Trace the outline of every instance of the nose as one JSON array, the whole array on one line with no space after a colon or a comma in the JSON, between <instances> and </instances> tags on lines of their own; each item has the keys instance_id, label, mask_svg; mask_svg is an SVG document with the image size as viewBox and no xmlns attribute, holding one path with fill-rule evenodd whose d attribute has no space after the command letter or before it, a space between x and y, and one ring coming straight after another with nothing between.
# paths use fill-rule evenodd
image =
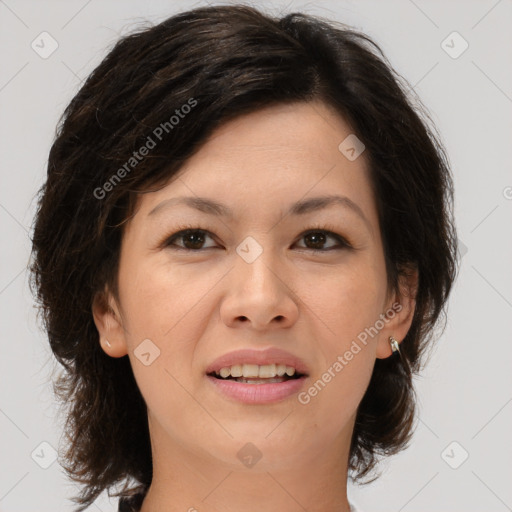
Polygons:
<instances>
[{"instance_id":1,"label":"nose","mask_svg":"<svg viewBox=\"0 0 512 512\"><path fill-rule=\"evenodd\" d=\"M265 257L266 250L254 261L249 263L238 257L235 262L235 267L229 274L229 279L226 286L229 291L222 302L220 314L225 324L230 327L239 327L245 325L253 329L260 331L279 328L291 327L298 319L298 299L288 274L283 271L282 266L277 265L276 261Z\"/></svg>"}]
</instances>

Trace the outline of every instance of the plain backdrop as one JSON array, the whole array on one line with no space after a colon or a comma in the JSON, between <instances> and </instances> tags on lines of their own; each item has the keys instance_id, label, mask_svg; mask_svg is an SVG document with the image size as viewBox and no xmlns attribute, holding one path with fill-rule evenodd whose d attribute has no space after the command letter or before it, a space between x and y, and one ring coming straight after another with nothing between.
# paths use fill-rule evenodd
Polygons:
<instances>
[{"instance_id":1,"label":"plain backdrop","mask_svg":"<svg viewBox=\"0 0 512 512\"><path fill-rule=\"evenodd\" d=\"M349 486L351 498L366 512L478 511L497 512L512 510L511 465L512 388L511 384L512 326L512 172L512 1L429 1L423 0L282 2L257 2L271 14L302 11L341 21L367 33L379 43L397 71L411 84L427 106L448 150L456 187L455 215L461 246L461 270L449 303L448 324L423 375L417 381L420 410L418 425L410 448L382 464L382 478L365 487ZM111 1L89 0L49 1L33 0L0 0L0 137L1 161L0 212L1 237L0 252L1 377L0 404L0 512L61 512L74 510L68 498L79 491L52 456L63 432L49 380L54 364L45 334L40 330L28 284L29 237L36 203L35 194L44 180L48 155L58 118L85 78L119 37L149 22L158 22L177 12L203 5L207 2L140 0ZM106 512L117 510L117 499L109 499L105 492L90 509ZM32 48L44 36L46 52L59 45L46 59Z\"/></svg>"}]
</instances>

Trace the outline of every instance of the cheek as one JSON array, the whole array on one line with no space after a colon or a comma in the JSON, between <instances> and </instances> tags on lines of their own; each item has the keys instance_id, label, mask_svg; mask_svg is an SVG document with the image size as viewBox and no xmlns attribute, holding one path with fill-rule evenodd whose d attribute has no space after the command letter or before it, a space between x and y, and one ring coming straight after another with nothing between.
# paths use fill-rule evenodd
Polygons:
<instances>
[{"instance_id":1,"label":"cheek","mask_svg":"<svg viewBox=\"0 0 512 512\"><path fill-rule=\"evenodd\" d=\"M161 262L152 260L151 264L140 264L136 267L131 268L127 265L120 279L124 284L124 288L121 292L124 299L123 304L126 315L128 330L132 338L153 337L162 343L168 338L176 338L175 333L180 332L179 340L183 339L183 325L191 326L191 317L196 318L204 308L205 298L209 292L215 285L219 279L218 273L203 271L197 266L172 265L167 261Z\"/></svg>"},{"instance_id":2,"label":"cheek","mask_svg":"<svg viewBox=\"0 0 512 512\"><path fill-rule=\"evenodd\" d=\"M332 351L338 351L349 345L351 340L355 338L366 328L374 324L380 315L385 293L385 276L379 274L378 269L367 264L356 264L335 269L322 277L303 274L300 287L300 297L306 306L305 313L317 325L316 329L323 339L327 341Z\"/></svg>"},{"instance_id":3,"label":"cheek","mask_svg":"<svg viewBox=\"0 0 512 512\"><path fill-rule=\"evenodd\" d=\"M220 277L213 272L199 271L191 266L175 266L172 270L167 262L163 264L140 265L135 269L125 268L124 281L124 309L126 313L127 337L131 364L139 387L149 407L155 410L179 410L190 398L182 388L190 388L191 372L195 363L194 357L198 341L204 335L204 331L212 312L208 294L218 281ZM145 342L154 361L147 367L137 357L143 340L151 340Z\"/></svg>"},{"instance_id":4,"label":"cheek","mask_svg":"<svg viewBox=\"0 0 512 512\"><path fill-rule=\"evenodd\" d=\"M149 265L142 264L130 273L128 267L125 276L125 309L128 320L127 337L131 365L139 388L150 410L155 411L178 411L190 403L190 397L184 389L189 387L195 345L201 334L202 324L200 319L205 317L201 300L212 285L207 278L193 280L178 268L171 271L168 265L153 264ZM142 339L146 343L151 363L147 366L139 358Z\"/></svg>"},{"instance_id":5,"label":"cheek","mask_svg":"<svg viewBox=\"0 0 512 512\"><path fill-rule=\"evenodd\" d=\"M323 362L318 373L311 378L308 386L298 397L298 401L315 424L322 424L322 434L327 438L334 438L354 416L368 386L372 373L375 361L376 339L368 338L363 341L357 337L364 323L359 312L348 311L339 316L337 327L338 336L328 338L318 339L318 344L322 343L322 356Z\"/></svg>"},{"instance_id":6,"label":"cheek","mask_svg":"<svg viewBox=\"0 0 512 512\"><path fill-rule=\"evenodd\" d=\"M315 314L307 314L315 325L311 331L316 332L317 346L321 355L321 368L300 402L306 407L310 407L310 415L315 418L332 417L332 422L324 428L332 429L332 435L354 415L367 387L373 370L378 337L368 336L368 330L378 320L385 291L385 277L381 275L370 265L353 266L345 272L341 271L332 274L327 281L309 280L305 283L304 290L308 290L304 301Z\"/></svg>"},{"instance_id":7,"label":"cheek","mask_svg":"<svg viewBox=\"0 0 512 512\"><path fill-rule=\"evenodd\" d=\"M316 425L321 425L323 439L335 439L339 434L350 422L355 415L369 383L375 359L369 352L364 350L354 355L352 360L343 364L338 361L341 366L333 364L336 360L332 361L321 375L306 388L300 399L306 417L312 419Z\"/></svg>"}]
</instances>

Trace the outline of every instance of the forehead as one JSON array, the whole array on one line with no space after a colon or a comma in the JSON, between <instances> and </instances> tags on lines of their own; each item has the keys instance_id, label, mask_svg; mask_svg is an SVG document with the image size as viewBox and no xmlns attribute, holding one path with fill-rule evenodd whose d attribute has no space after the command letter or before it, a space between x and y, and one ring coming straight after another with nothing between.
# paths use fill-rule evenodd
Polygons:
<instances>
[{"instance_id":1,"label":"forehead","mask_svg":"<svg viewBox=\"0 0 512 512\"><path fill-rule=\"evenodd\" d=\"M308 197L332 194L347 196L362 209L373 226L377 221L377 214L364 151L356 160L349 160L338 147L353 132L343 118L323 103L313 102L273 106L239 117L220 126L162 190L142 196L141 213L145 216L163 200L179 196L207 196L229 206L232 211L241 215L245 212L249 218L254 219L254 215L261 219L267 216L272 219L276 209Z\"/></svg>"}]
</instances>

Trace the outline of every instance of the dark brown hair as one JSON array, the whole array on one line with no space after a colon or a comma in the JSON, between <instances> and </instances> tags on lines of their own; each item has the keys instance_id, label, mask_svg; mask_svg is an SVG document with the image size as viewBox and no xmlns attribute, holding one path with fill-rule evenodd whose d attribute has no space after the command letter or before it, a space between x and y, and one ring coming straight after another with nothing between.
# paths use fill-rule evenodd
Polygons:
<instances>
[{"instance_id":1,"label":"dark brown hair","mask_svg":"<svg viewBox=\"0 0 512 512\"><path fill-rule=\"evenodd\" d=\"M389 289L399 291L399 278L414 268L419 272L414 319L401 348L407 364L395 356L376 362L369 387L359 407L351 447L349 464L354 478L359 479L374 467L379 455L395 453L406 446L413 429L415 405L412 375L420 370L421 357L435 336L434 329L443 313L456 273L457 240L452 217L453 187L447 157L425 108L394 70L376 44L365 35L346 26L301 13L275 18L247 6L216 6L190 10L120 39L91 74L64 112L49 157L46 181L40 191L33 235L32 287L38 300L53 353L64 369L53 389L69 409L65 428L68 439L65 470L85 487L77 500L83 511L102 491L129 479L145 490L152 481L152 465L146 406L135 381L128 357L111 358L102 351L91 310L94 297L108 287L118 298L117 277L122 225L132 216L138 195L169 180L219 125L231 119L274 104L322 100L342 116L365 145L372 185L376 195ZM158 126L162 136L144 159L129 160L150 138L155 142ZM135 491L126 482L123 494Z\"/></svg>"}]
</instances>

